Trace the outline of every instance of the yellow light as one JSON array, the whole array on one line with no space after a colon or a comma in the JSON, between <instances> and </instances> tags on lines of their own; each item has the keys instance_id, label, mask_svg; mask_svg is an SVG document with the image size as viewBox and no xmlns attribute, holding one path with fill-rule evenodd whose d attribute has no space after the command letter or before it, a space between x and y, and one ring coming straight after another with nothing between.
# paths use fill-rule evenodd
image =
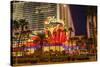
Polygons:
<instances>
[{"instance_id":1,"label":"yellow light","mask_svg":"<svg viewBox=\"0 0 100 67\"><path fill-rule=\"evenodd\" d=\"M33 40L29 39L28 38L28 42L31 42Z\"/></svg>"},{"instance_id":2,"label":"yellow light","mask_svg":"<svg viewBox=\"0 0 100 67\"><path fill-rule=\"evenodd\" d=\"M66 4L64 4L63 7L66 7Z\"/></svg>"},{"instance_id":3,"label":"yellow light","mask_svg":"<svg viewBox=\"0 0 100 67\"><path fill-rule=\"evenodd\" d=\"M46 21L43 23L48 24L48 22Z\"/></svg>"}]
</instances>

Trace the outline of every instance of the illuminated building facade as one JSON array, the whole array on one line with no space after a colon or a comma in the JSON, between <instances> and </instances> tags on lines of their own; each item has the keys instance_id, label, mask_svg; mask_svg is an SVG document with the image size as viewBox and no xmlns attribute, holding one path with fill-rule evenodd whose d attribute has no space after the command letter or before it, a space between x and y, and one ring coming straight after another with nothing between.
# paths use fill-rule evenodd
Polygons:
<instances>
[{"instance_id":1,"label":"illuminated building facade","mask_svg":"<svg viewBox=\"0 0 100 67\"><path fill-rule=\"evenodd\" d=\"M34 2L36 3L32 2L14 2L13 5L13 10L14 8L13 13L13 19L15 20L24 19L29 22L29 24L30 30L35 31L43 30L45 26L45 25L44 21L48 18L46 17L54 17L54 21L56 19L57 22L61 21L64 25L65 29L68 31L69 28L71 27L73 30L72 34L70 35L73 36L75 35L75 31L72 18L71 16L70 9L68 5L59 4L49 3L44 3ZM51 46L50 49L54 49L55 50L54 47L55 49L55 46ZM46 46L44 47L45 49L43 50L45 50L50 47ZM56 48L59 52L59 46L56 46ZM63 50L64 50L63 46L61 46L60 49Z\"/></svg>"},{"instance_id":2,"label":"illuminated building facade","mask_svg":"<svg viewBox=\"0 0 100 67\"><path fill-rule=\"evenodd\" d=\"M96 43L97 39L97 7L93 6L95 7L87 7L87 36L88 38L92 38L93 39L93 43L95 43L96 45L97 41Z\"/></svg>"},{"instance_id":3,"label":"illuminated building facade","mask_svg":"<svg viewBox=\"0 0 100 67\"><path fill-rule=\"evenodd\" d=\"M47 17L51 16L55 16L56 18L57 14L56 11L57 13L57 5L52 3L47 4L49 3L40 3L26 2L19 2L21 3L18 2L16 3L14 3L14 11L13 16L15 20L22 19L26 19L30 24L31 29L34 30L43 30L44 28L44 22Z\"/></svg>"},{"instance_id":4,"label":"illuminated building facade","mask_svg":"<svg viewBox=\"0 0 100 67\"><path fill-rule=\"evenodd\" d=\"M44 27L44 22L46 18L47 20L47 17L53 17L53 16L58 20L56 21L62 20L64 23L66 29L68 30L69 27L72 27L75 32L75 30L73 24L73 22L71 16L70 9L68 5L57 4L51 3L40 3L26 2L15 2L13 6L14 10L13 11L13 19L17 20L20 19L25 19L29 22L32 29L33 30L42 30Z\"/></svg>"},{"instance_id":5,"label":"illuminated building facade","mask_svg":"<svg viewBox=\"0 0 100 67\"><path fill-rule=\"evenodd\" d=\"M71 16L70 7L69 5L61 4L59 4L58 8L59 6L59 14L58 14L60 19L63 20L66 30L69 30L67 29L72 28L73 31L71 35L73 36L71 37L75 36L75 30L72 18Z\"/></svg>"}]
</instances>

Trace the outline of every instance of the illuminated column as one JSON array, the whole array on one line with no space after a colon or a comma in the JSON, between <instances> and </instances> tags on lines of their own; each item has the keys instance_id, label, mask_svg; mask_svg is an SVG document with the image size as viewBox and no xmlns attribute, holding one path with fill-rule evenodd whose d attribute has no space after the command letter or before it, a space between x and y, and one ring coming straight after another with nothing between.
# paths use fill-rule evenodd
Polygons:
<instances>
[{"instance_id":1,"label":"illuminated column","mask_svg":"<svg viewBox=\"0 0 100 67\"><path fill-rule=\"evenodd\" d=\"M87 18L87 37L90 38L90 31L89 28L90 30L89 25L90 19L88 15Z\"/></svg>"},{"instance_id":2,"label":"illuminated column","mask_svg":"<svg viewBox=\"0 0 100 67\"><path fill-rule=\"evenodd\" d=\"M72 19L70 10L69 6L65 4L66 5L62 4L59 4L59 9L60 9L59 13L61 13L59 15L61 20L65 21L64 22L64 25L67 30L71 27L73 29L72 36L76 35L75 34L75 29L73 24L73 20Z\"/></svg>"},{"instance_id":3,"label":"illuminated column","mask_svg":"<svg viewBox=\"0 0 100 67\"><path fill-rule=\"evenodd\" d=\"M96 22L96 16L94 14L93 18L93 22L95 23L93 23L95 28L96 28L96 24L97 20Z\"/></svg>"},{"instance_id":4,"label":"illuminated column","mask_svg":"<svg viewBox=\"0 0 100 67\"><path fill-rule=\"evenodd\" d=\"M71 35L72 37L75 36L75 29L73 23L72 16L70 10L69 6L70 7L71 6L66 5L67 7L68 13L67 11L68 19L68 27L71 27L73 31Z\"/></svg>"},{"instance_id":5,"label":"illuminated column","mask_svg":"<svg viewBox=\"0 0 100 67\"><path fill-rule=\"evenodd\" d=\"M68 19L67 14L67 10L66 5L60 4L59 5L59 9L61 9L59 11L60 15L59 13L60 18L59 16L60 20L62 20L63 21L66 29L68 29L68 23L67 25L68 20L66 19Z\"/></svg>"},{"instance_id":6,"label":"illuminated column","mask_svg":"<svg viewBox=\"0 0 100 67\"><path fill-rule=\"evenodd\" d=\"M93 17L94 27L94 37L97 38L97 16L94 15Z\"/></svg>"},{"instance_id":7,"label":"illuminated column","mask_svg":"<svg viewBox=\"0 0 100 67\"><path fill-rule=\"evenodd\" d=\"M91 17L93 16L89 15L87 17L87 37L89 38L93 38L93 33L95 37L96 32L95 28L96 30L96 17L94 15L93 18ZM93 20L93 21L92 23L92 18Z\"/></svg>"},{"instance_id":8,"label":"illuminated column","mask_svg":"<svg viewBox=\"0 0 100 67\"><path fill-rule=\"evenodd\" d=\"M60 18L59 12L60 8L58 3L57 6L57 20L61 19Z\"/></svg>"}]
</instances>

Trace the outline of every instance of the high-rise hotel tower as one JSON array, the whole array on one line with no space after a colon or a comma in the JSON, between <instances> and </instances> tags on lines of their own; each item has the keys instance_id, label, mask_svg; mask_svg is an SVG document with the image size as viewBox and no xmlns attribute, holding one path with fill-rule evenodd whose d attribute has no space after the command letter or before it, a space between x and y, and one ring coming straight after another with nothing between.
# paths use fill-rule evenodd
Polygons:
<instances>
[{"instance_id":1,"label":"high-rise hotel tower","mask_svg":"<svg viewBox=\"0 0 100 67\"><path fill-rule=\"evenodd\" d=\"M28 21L30 25L30 29L33 30L43 30L44 28L45 23L44 22L47 17L54 17L58 20L57 21L61 20L59 21L63 21L64 26L67 30L71 27L73 30L72 36L73 35L74 36L75 35L75 31L74 27L73 22L70 11L70 7L68 5L58 4L50 3L46 3L32 2L25 2L21 1L23 2L19 1L21 2L13 2L13 14L12 12L13 16L13 20L15 20L24 19Z\"/></svg>"}]
</instances>

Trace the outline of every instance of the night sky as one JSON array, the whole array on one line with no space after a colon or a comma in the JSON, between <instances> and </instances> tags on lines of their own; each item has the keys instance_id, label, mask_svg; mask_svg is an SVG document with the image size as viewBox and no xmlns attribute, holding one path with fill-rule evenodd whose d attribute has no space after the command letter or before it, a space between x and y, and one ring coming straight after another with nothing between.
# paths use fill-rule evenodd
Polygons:
<instances>
[{"instance_id":1,"label":"night sky","mask_svg":"<svg viewBox=\"0 0 100 67\"><path fill-rule=\"evenodd\" d=\"M70 5L70 8L73 21L75 29L75 34L78 35L86 35L86 6L72 5Z\"/></svg>"}]
</instances>

